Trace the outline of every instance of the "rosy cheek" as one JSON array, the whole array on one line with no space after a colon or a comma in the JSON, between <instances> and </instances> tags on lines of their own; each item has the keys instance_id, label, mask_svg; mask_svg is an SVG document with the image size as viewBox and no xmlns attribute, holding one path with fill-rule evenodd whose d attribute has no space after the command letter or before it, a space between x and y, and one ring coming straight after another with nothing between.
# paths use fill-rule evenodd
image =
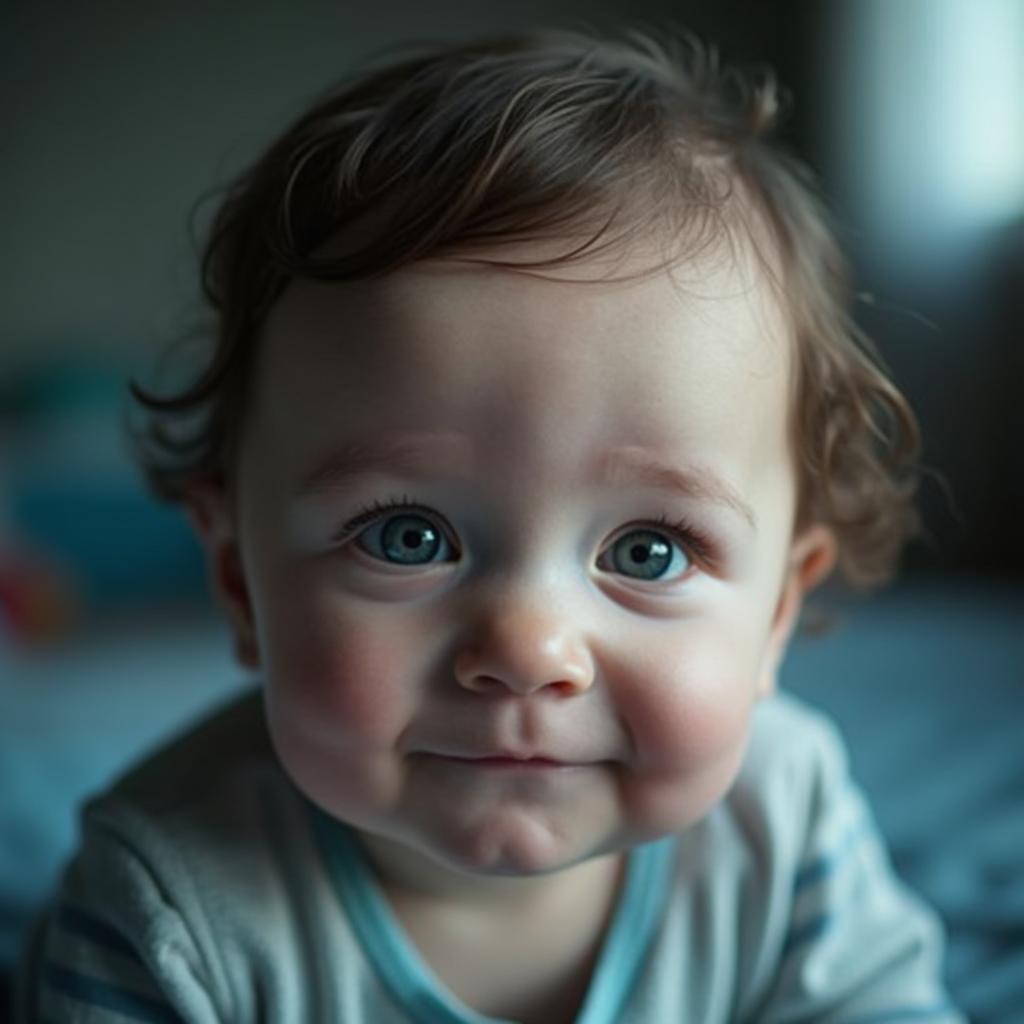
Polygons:
<instances>
[{"instance_id":1,"label":"rosy cheek","mask_svg":"<svg viewBox=\"0 0 1024 1024\"><path fill-rule=\"evenodd\" d=\"M642 764L653 774L698 774L731 754L743 739L749 718L753 692L750 668L740 658L724 657L720 650L712 657L695 652L682 656L678 653L660 663L652 662L627 718Z\"/></svg>"},{"instance_id":2,"label":"rosy cheek","mask_svg":"<svg viewBox=\"0 0 1024 1024\"><path fill-rule=\"evenodd\" d=\"M636 752L634 768L623 777L621 798L633 831L643 839L654 838L688 826L703 817L732 784L745 748L754 689L748 660L720 648L704 653L693 648L684 655L676 649L670 658L645 660L646 673L633 675L635 690L632 700L623 692L619 710L630 732Z\"/></svg>"},{"instance_id":3,"label":"rosy cheek","mask_svg":"<svg viewBox=\"0 0 1024 1024\"><path fill-rule=\"evenodd\" d=\"M279 701L288 703L292 715L298 714L313 731L327 730L368 739L393 732L413 697L407 682L414 671L408 651L370 616L339 615L336 611L308 604L300 608L279 608L273 621L278 624L266 641L267 685Z\"/></svg>"}]
</instances>

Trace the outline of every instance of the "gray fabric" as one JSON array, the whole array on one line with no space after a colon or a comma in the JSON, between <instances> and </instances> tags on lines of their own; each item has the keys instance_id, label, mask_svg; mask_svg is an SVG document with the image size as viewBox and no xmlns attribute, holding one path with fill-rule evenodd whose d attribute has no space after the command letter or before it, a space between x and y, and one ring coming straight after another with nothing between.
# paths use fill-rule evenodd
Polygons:
<instances>
[{"instance_id":1,"label":"gray fabric","mask_svg":"<svg viewBox=\"0 0 1024 1024\"><path fill-rule=\"evenodd\" d=\"M383 1024L414 1019L380 981L336 900L314 841L307 807L273 760L257 694L252 694L155 756L85 811L83 848L70 866L26 974L29 1003L41 992L41 1006L25 1006L26 1020L123 1022L125 1017L67 994L82 977L98 983L142 1019L191 1021L339 1021L349 1024ZM965 1019L948 1007L937 978L943 941L937 918L895 880L866 806L847 776L845 755L830 723L790 697L764 701L755 716L751 745L740 776L724 803L679 839L673 886L663 896L665 915L646 965L619 1024L661 1024L665 1022L886 1022L910 1019L955 1024Z\"/></svg>"}]
</instances>

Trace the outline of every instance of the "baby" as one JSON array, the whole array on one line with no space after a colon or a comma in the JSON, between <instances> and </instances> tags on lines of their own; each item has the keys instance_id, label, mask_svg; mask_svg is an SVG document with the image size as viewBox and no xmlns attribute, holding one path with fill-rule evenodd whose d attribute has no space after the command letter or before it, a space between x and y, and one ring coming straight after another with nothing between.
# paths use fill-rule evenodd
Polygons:
<instances>
[{"instance_id":1,"label":"baby","mask_svg":"<svg viewBox=\"0 0 1024 1024\"><path fill-rule=\"evenodd\" d=\"M135 389L149 413L142 457L155 491L190 510L241 663L257 671L262 685L147 760L84 810L82 844L27 953L21 1012L32 1021L634 1023L963 1021L942 989L940 923L895 877L868 808L849 777L838 733L818 711L776 691L776 675L806 595L836 567L855 585L883 580L911 529L915 420L851 323L843 263L803 167L769 141L779 100L771 79L742 80L682 33L547 31L421 48L366 69L327 92L233 185L212 225L202 283L216 315L216 347L189 387L171 398Z\"/></svg>"}]
</instances>

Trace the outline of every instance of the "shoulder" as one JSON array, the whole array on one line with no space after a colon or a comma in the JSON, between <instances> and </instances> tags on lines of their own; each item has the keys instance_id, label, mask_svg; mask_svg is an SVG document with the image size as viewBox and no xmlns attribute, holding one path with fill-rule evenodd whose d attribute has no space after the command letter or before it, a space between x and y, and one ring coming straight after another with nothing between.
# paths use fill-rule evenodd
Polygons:
<instances>
[{"instance_id":1,"label":"shoulder","mask_svg":"<svg viewBox=\"0 0 1024 1024\"><path fill-rule=\"evenodd\" d=\"M946 1000L940 981L942 931L936 915L905 888L894 873L870 808L851 775L840 731L828 717L801 700L781 693L766 700L754 712L745 759L729 793L711 813L681 838L679 866L670 909L685 955L672 960L715 964L714 974L687 979L695 986L705 985L738 1008L732 1019L760 1021L922 1019L963 1022Z\"/></svg>"},{"instance_id":2,"label":"shoulder","mask_svg":"<svg viewBox=\"0 0 1024 1024\"><path fill-rule=\"evenodd\" d=\"M288 785L275 757L264 717L260 691L249 689L175 735L126 770L107 789L86 803L82 815L87 828L117 821L142 825L147 822L157 829L173 821L178 842L189 837L188 822L194 818L207 819L215 808L218 820L236 818L255 811L254 801L257 791Z\"/></svg>"},{"instance_id":3,"label":"shoulder","mask_svg":"<svg viewBox=\"0 0 1024 1024\"><path fill-rule=\"evenodd\" d=\"M849 781L849 764L845 743L839 729L830 717L800 699L787 694L777 694L759 703L753 715L747 751L731 795L731 799L762 804L769 813L783 809L790 821L798 810L811 819L824 812L826 802L847 792Z\"/></svg>"},{"instance_id":4,"label":"shoulder","mask_svg":"<svg viewBox=\"0 0 1024 1024\"><path fill-rule=\"evenodd\" d=\"M216 1020L243 1010L252 994L249 973L271 946L276 971L291 963L286 945L272 936L292 934L296 912L283 864L295 865L302 883L300 896L315 906L317 872L300 869L313 856L308 810L276 762L264 722L259 692L248 692L185 731L131 769L83 809L79 848L66 870L51 910L46 941L46 958L60 970L104 980L99 988L129 978L132 986L160 998L207 1007L187 1019Z\"/></svg>"},{"instance_id":5,"label":"shoulder","mask_svg":"<svg viewBox=\"0 0 1024 1024\"><path fill-rule=\"evenodd\" d=\"M848 769L845 742L839 728L831 717L802 699L788 693L777 693L758 704L754 711L745 769L752 773L769 768L795 770L798 766L806 769L816 765L828 770L842 772Z\"/></svg>"},{"instance_id":6,"label":"shoulder","mask_svg":"<svg viewBox=\"0 0 1024 1024\"><path fill-rule=\"evenodd\" d=\"M90 808L112 800L129 801L150 807L156 812L168 812L189 801L231 782L236 777L258 769L272 760L272 750L263 712L259 689L248 689L169 738L160 746L129 767L108 788L101 798L90 803Z\"/></svg>"},{"instance_id":7,"label":"shoulder","mask_svg":"<svg viewBox=\"0 0 1024 1024\"><path fill-rule=\"evenodd\" d=\"M839 729L828 716L795 697L780 693L761 702L754 713L745 757L735 782L717 811L716 836L731 849L749 896L759 892L761 901L788 900L798 879L821 857L829 857L848 847L854 836L874 829L871 812L859 788L851 777L845 745Z\"/></svg>"},{"instance_id":8,"label":"shoulder","mask_svg":"<svg viewBox=\"0 0 1024 1024\"><path fill-rule=\"evenodd\" d=\"M792 896L794 881L819 850L841 848L848 834L870 820L870 812L859 790L849 776L847 755L839 729L827 716L802 700L780 693L761 702L754 711L744 758L731 788L703 820L681 835L685 881L692 886L707 874L720 898L769 911L771 905L786 903Z\"/></svg>"},{"instance_id":9,"label":"shoulder","mask_svg":"<svg viewBox=\"0 0 1024 1024\"><path fill-rule=\"evenodd\" d=\"M176 736L126 772L105 791L88 802L83 809L80 855L86 865L94 860L110 871L113 861L131 862L178 889L234 889L271 855L267 842L272 836L301 834L306 816L305 805L277 762L266 726L260 692L251 689Z\"/></svg>"}]
</instances>

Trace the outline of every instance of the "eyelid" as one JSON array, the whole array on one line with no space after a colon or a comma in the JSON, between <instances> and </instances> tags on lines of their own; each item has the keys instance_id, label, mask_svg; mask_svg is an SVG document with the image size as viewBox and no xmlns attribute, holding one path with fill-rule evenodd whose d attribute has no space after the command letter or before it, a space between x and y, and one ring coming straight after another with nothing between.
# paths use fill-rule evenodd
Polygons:
<instances>
[{"instance_id":1,"label":"eyelid","mask_svg":"<svg viewBox=\"0 0 1024 1024\"><path fill-rule=\"evenodd\" d=\"M389 513L414 513L420 515L434 523L449 536L449 541L455 546L454 541L439 514L423 504L411 499L406 495L401 498L392 497L384 501L376 500L370 505L363 508L347 521L334 533L332 540L337 543L343 543L357 535L366 527L383 518Z\"/></svg>"},{"instance_id":2,"label":"eyelid","mask_svg":"<svg viewBox=\"0 0 1024 1024\"><path fill-rule=\"evenodd\" d=\"M627 523L613 533L612 538L600 551L598 558L602 558L622 537L634 531L647 531L667 534L682 550L691 563L691 568L715 570L720 561L717 544L702 530L685 517L670 519L667 513L662 512L658 517ZM394 496L382 501L376 498L372 504L364 507L340 527L331 538L334 543L343 544L357 537L364 529L390 514L406 513L421 515L442 530L456 555L461 553L460 545L442 517L427 505L404 494L401 498ZM688 571L675 581L689 576L692 572ZM669 582L655 579L648 583ZM441 563L423 563L427 565Z\"/></svg>"}]
</instances>

